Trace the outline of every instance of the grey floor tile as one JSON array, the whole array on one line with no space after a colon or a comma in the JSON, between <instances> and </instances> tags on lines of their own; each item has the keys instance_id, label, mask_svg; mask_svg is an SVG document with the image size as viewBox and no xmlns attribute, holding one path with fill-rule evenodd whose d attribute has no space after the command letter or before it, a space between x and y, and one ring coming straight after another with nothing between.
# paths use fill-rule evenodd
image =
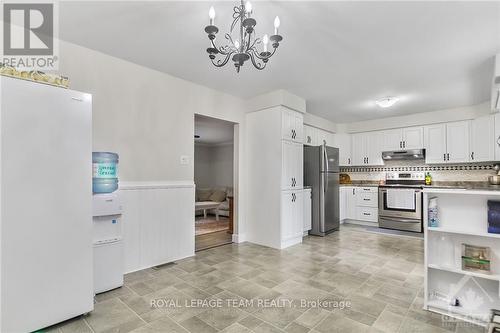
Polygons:
<instances>
[{"instance_id":1,"label":"grey floor tile","mask_svg":"<svg viewBox=\"0 0 500 333\"><path fill-rule=\"evenodd\" d=\"M236 308L230 307L225 307L221 308L211 308L197 315L197 317L212 326L220 330L224 329L233 324L246 317L248 314Z\"/></svg>"},{"instance_id":2,"label":"grey floor tile","mask_svg":"<svg viewBox=\"0 0 500 333\"><path fill-rule=\"evenodd\" d=\"M400 328L399 332L404 333L445 333L449 331L434 326L428 325L422 322L409 318L405 318L401 327Z\"/></svg>"},{"instance_id":3,"label":"grey floor tile","mask_svg":"<svg viewBox=\"0 0 500 333\"><path fill-rule=\"evenodd\" d=\"M388 333L394 333L398 332L404 320L404 316L394 313L386 309L382 313L377 319L373 325L373 327L378 329L381 331Z\"/></svg>"},{"instance_id":4,"label":"grey floor tile","mask_svg":"<svg viewBox=\"0 0 500 333\"><path fill-rule=\"evenodd\" d=\"M190 318L185 320L179 323L190 332L193 333L208 333L217 332L217 330L206 323L200 319L196 317L192 317Z\"/></svg>"},{"instance_id":5,"label":"grey floor tile","mask_svg":"<svg viewBox=\"0 0 500 333\"><path fill-rule=\"evenodd\" d=\"M248 315L248 316L240 320L238 323L242 325L251 330L258 326L262 323L262 320L259 319L252 315Z\"/></svg>"},{"instance_id":6,"label":"grey floor tile","mask_svg":"<svg viewBox=\"0 0 500 333\"><path fill-rule=\"evenodd\" d=\"M322 333L338 332L341 333L357 333L368 332L371 327L348 318L338 314L332 313L319 324L314 329Z\"/></svg>"},{"instance_id":7,"label":"grey floor tile","mask_svg":"<svg viewBox=\"0 0 500 333\"><path fill-rule=\"evenodd\" d=\"M88 324L96 333L103 332L119 331L120 332L128 332L146 324L142 319L117 298L107 300L96 304L93 312L90 313L85 319Z\"/></svg>"},{"instance_id":8,"label":"grey floor tile","mask_svg":"<svg viewBox=\"0 0 500 333\"><path fill-rule=\"evenodd\" d=\"M221 331L221 332L226 333L251 333L252 331L246 327L239 324L240 323L235 323L230 326Z\"/></svg>"},{"instance_id":9,"label":"grey floor tile","mask_svg":"<svg viewBox=\"0 0 500 333\"><path fill-rule=\"evenodd\" d=\"M308 310L295 320L298 323L306 327L312 328L315 326L324 319L330 314L329 312L321 308L310 308Z\"/></svg>"},{"instance_id":10,"label":"grey floor tile","mask_svg":"<svg viewBox=\"0 0 500 333\"><path fill-rule=\"evenodd\" d=\"M168 318L164 317L132 331L134 333L163 333L167 332L172 333L188 333L187 330Z\"/></svg>"}]
</instances>

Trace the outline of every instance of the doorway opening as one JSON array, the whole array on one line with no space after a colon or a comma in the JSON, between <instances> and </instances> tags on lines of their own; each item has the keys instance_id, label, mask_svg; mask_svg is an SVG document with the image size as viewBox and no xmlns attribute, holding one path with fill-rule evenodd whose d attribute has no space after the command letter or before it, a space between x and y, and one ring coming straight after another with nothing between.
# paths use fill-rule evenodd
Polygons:
<instances>
[{"instance_id":1,"label":"doorway opening","mask_svg":"<svg viewBox=\"0 0 500 333\"><path fill-rule=\"evenodd\" d=\"M198 251L218 246L232 243L234 217L234 123L195 114L194 165L194 181L196 186L195 205L195 251Z\"/></svg>"}]
</instances>

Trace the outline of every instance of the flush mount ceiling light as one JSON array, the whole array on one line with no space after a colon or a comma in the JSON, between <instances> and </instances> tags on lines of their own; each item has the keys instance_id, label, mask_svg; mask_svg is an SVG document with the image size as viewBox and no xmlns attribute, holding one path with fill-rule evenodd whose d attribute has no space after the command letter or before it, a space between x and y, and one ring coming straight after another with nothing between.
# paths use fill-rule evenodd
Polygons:
<instances>
[{"instance_id":1,"label":"flush mount ceiling light","mask_svg":"<svg viewBox=\"0 0 500 333\"><path fill-rule=\"evenodd\" d=\"M392 106L397 102L399 101L399 98L395 97L386 97L376 101L375 102L379 107L383 108L387 108Z\"/></svg>"},{"instance_id":2,"label":"flush mount ceiling light","mask_svg":"<svg viewBox=\"0 0 500 333\"><path fill-rule=\"evenodd\" d=\"M215 41L218 30L214 23L215 15L215 11L212 5L209 11L210 24L205 29L210 41L210 47L206 49L210 59L216 67L222 67L228 63L229 59L233 61L238 73L242 65L250 59L254 67L260 70L264 69L270 57L274 55L283 37L278 34L278 29L280 25L280 21L277 15L274 21L274 34L270 36L266 34L261 39L257 37L254 28L257 23L255 19L251 17L253 12L251 3L247 0L246 4L241 0L240 5L233 8L233 21L231 25L230 32L225 34L225 38L229 43L223 46L216 46ZM257 50L257 45L263 43L262 51ZM268 51L268 43L271 42L272 52ZM232 36L234 30L236 30L236 36ZM217 56L221 58L216 60Z\"/></svg>"}]
</instances>

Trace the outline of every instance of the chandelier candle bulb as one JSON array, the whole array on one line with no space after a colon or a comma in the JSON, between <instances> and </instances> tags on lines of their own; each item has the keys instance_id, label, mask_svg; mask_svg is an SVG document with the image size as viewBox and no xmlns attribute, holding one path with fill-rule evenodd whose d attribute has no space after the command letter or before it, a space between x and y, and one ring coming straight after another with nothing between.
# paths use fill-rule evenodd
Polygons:
<instances>
[{"instance_id":1,"label":"chandelier candle bulb","mask_svg":"<svg viewBox=\"0 0 500 333\"><path fill-rule=\"evenodd\" d=\"M214 7L212 5L209 10L210 25L214 25L215 11Z\"/></svg>"},{"instance_id":2,"label":"chandelier candle bulb","mask_svg":"<svg viewBox=\"0 0 500 333\"><path fill-rule=\"evenodd\" d=\"M278 16L277 15L274 21L274 25L275 29L274 34L277 35L278 35L278 29L280 25L280 20Z\"/></svg>"},{"instance_id":3,"label":"chandelier candle bulb","mask_svg":"<svg viewBox=\"0 0 500 333\"><path fill-rule=\"evenodd\" d=\"M266 52L267 52L267 48L268 44L269 41L268 36L266 33L263 37L263 51Z\"/></svg>"},{"instance_id":4,"label":"chandelier candle bulb","mask_svg":"<svg viewBox=\"0 0 500 333\"><path fill-rule=\"evenodd\" d=\"M245 5L245 9L246 13L250 16L250 15L252 12L252 3L251 5L250 1L247 1Z\"/></svg>"}]
</instances>

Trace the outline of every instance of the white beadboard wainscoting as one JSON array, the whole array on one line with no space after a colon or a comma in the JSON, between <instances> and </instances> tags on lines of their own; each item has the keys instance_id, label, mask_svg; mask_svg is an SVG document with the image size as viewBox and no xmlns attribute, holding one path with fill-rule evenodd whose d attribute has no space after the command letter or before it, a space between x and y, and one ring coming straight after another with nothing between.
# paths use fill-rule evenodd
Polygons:
<instances>
[{"instance_id":1,"label":"white beadboard wainscoting","mask_svg":"<svg viewBox=\"0 0 500 333\"><path fill-rule=\"evenodd\" d=\"M120 194L123 206L124 269L125 273L131 272L171 262L194 255L194 248L195 232L194 221L195 187L193 181L180 181L178 182L126 182L120 183Z\"/></svg>"}]
</instances>

